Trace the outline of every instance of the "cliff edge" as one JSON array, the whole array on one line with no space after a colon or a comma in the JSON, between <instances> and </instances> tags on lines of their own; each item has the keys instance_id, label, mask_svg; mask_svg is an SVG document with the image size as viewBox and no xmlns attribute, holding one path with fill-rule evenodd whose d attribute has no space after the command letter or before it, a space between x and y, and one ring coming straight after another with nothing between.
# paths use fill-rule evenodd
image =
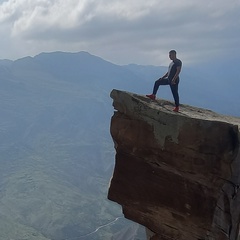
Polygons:
<instances>
[{"instance_id":1,"label":"cliff edge","mask_svg":"<svg viewBox=\"0 0 240 240\"><path fill-rule=\"evenodd\" d=\"M240 119L221 115L208 110L185 105L181 105L180 113L176 113L172 111L173 106L171 102L163 100L152 101L144 96L117 90L112 90L111 95L115 111L112 117L110 130L116 148L116 162L108 193L108 198L122 206L125 217L142 225L151 230L148 239L175 240L236 240L238 236L240 216L240 168L239 133Z\"/></svg>"}]
</instances>

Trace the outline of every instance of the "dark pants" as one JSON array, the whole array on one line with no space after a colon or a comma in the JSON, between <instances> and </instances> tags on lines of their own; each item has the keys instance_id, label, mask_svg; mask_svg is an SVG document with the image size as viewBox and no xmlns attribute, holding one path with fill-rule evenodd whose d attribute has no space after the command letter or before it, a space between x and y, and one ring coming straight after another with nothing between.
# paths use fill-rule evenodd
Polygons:
<instances>
[{"instance_id":1,"label":"dark pants","mask_svg":"<svg viewBox=\"0 0 240 240\"><path fill-rule=\"evenodd\" d=\"M161 79L161 78L157 80L156 79L153 90L153 94L156 95L157 92L160 85L169 85L171 89L172 93L175 103L176 107L180 106L179 105L179 97L178 90L179 78L176 82L176 84L172 84L169 80L170 79L166 78Z\"/></svg>"}]
</instances>

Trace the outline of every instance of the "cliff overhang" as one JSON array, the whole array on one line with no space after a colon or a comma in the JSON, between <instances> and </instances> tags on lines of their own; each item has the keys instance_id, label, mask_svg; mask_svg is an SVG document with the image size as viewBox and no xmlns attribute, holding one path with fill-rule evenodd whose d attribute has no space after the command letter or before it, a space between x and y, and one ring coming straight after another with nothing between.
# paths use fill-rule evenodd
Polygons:
<instances>
[{"instance_id":1,"label":"cliff overhang","mask_svg":"<svg viewBox=\"0 0 240 240\"><path fill-rule=\"evenodd\" d=\"M156 101L152 101L144 96L114 89L111 94L115 111L112 117L110 130L116 149L115 167L108 194L109 199L118 203L122 206L125 217L146 226L153 233L151 239L205 240L236 240L238 235L240 208L240 195L239 191L240 179L240 166L239 135L240 118L220 115L211 111L182 104L179 114L172 111L173 106L171 102L160 99Z\"/></svg>"}]
</instances>

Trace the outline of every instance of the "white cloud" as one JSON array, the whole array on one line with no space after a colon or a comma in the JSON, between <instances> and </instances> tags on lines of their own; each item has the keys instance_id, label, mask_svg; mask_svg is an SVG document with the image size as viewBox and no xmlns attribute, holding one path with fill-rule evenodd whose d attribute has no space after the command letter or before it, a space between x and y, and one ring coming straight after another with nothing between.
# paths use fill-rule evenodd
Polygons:
<instances>
[{"instance_id":1,"label":"white cloud","mask_svg":"<svg viewBox=\"0 0 240 240\"><path fill-rule=\"evenodd\" d=\"M225 1L221 0L204 1L180 0L143 0L73 0L69 1L63 0L8 0L0 4L0 33L5 36L0 42L3 47L1 54L6 58L15 58L28 55L33 55L43 51L53 51L57 50L68 51L78 51L85 50L117 63L126 63L163 64L167 62L168 50L173 48L177 50L186 63L222 56L226 56L234 51L239 51L240 29L239 11L240 7L240 0Z\"/></svg>"}]
</instances>

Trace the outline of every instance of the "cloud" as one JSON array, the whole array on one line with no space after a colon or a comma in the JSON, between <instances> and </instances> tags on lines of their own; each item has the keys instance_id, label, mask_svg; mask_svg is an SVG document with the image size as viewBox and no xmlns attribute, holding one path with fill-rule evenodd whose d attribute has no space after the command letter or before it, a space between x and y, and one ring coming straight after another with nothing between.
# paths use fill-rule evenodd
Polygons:
<instances>
[{"instance_id":1,"label":"cloud","mask_svg":"<svg viewBox=\"0 0 240 240\"><path fill-rule=\"evenodd\" d=\"M78 51L85 50L117 63L124 63L165 64L168 60L168 50L173 48L177 50L186 63L201 61L219 56L224 56L239 49L240 22L239 18L240 2L236 0L225 1L221 0L204 1L181 0L183 1L174 0L170 1L166 0L111 0L73 0L69 1L63 0L38 0L34 1L24 0L9 0L0 4L0 33L6 37L0 44L5 45L11 44L8 49L13 48L12 52L2 54L12 56L37 54L42 51L53 51L57 50L70 51Z\"/></svg>"}]
</instances>

